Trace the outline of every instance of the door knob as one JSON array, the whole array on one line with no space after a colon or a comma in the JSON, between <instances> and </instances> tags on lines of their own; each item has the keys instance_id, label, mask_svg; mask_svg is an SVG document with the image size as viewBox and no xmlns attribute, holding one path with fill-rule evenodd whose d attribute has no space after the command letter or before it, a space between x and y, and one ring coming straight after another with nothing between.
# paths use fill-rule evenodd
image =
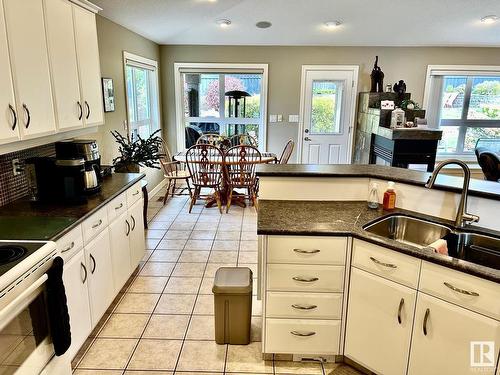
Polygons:
<instances>
[{"instance_id":1,"label":"door knob","mask_svg":"<svg viewBox=\"0 0 500 375\"><path fill-rule=\"evenodd\" d=\"M308 137L305 137L304 140L307 141L312 141L312 139Z\"/></svg>"}]
</instances>

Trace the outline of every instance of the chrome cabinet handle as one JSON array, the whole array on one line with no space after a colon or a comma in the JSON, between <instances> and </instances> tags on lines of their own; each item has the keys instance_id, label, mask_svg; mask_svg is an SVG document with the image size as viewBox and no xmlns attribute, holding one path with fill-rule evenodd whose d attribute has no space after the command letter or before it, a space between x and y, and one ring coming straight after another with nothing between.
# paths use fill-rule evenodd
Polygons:
<instances>
[{"instance_id":1,"label":"chrome cabinet handle","mask_svg":"<svg viewBox=\"0 0 500 375\"><path fill-rule=\"evenodd\" d=\"M102 223L103 222L102 219L99 219L99 221L93 225L92 224L92 228L94 228L94 229L100 226Z\"/></svg>"},{"instance_id":2,"label":"chrome cabinet handle","mask_svg":"<svg viewBox=\"0 0 500 375\"><path fill-rule=\"evenodd\" d=\"M370 261L371 259L375 264L383 266L389 268L393 268L393 269L397 268L397 265L389 263L382 262L377 259L373 257L370 257Z\"/></svg>"},{"instance_id":3,"label":"chrome cabinet handle","mask_svg":"<svg viewBox=\"0 0 500 375\"><path fill-rule=\"evenodd\" d=\"M131 215L132 223L132 231L135 230L136 225L136 221L133 215Z\"/></svg>"},{"instance_id":4,"label":"chrome cabinet handle","mask_svg":"<svg viewBox=\"0 0 500 375\"><path fill-rule=\"evenodd\" d=\"M292 250L297 253L304 254L315 254L320 252L320 250L318 249L306 250L295 248Z\"/></svg>"},{"instance_id":5,"label":"chrome cabinet handle","mask_svg":"<svg viewBox=\"0 0 500 375\"><path fill-rule=\"evenodd\" d=\"M79 108L79 111L78 120L81 120L83 117L83 108L80 102L81 101L77 101L77 104Z\"/></svg>"},{"instance_id":6,"label":"chrome cabinet handle","mask_svg":"<svg viewBox=\"0 0 500 375\"><path fill-rule=\"evenodd\" d=\"M87 101L84 102L87 109L87 112L86 119L90 119L89 118L91 114L91 110L89 105Z\"/></svg>"},{"instance_id":7,"label":"chrome cabinet handle","mask_svg":"<svg viewBox=\"0 0 500 375\"><path fill-rule=\"evenodd\" d=\"M96 263L95 258L91 255L93 254L89 254L90 259L92 260L93 266L91 269L91 274L95 274L94 273L96 269Z\"/></svg>"},{"instance_id":8,"label":"chrome cabinet handle","mask_svg":"<svg viewBox=\"0 0 500 375\"><path fill-rule=\"evenodd\" d=\"M14 131L17 125L17 117L16 112L14 108L10 103L9 105L9 109L11 110L13 117L13 123L11 127L11 130Z\"/></svg>"},{"instance_id":9,"label":"chrome cabinet handle","mask_svg":"<svg viewBox=\"0 0 500 375\"><path fill-rule=\"evenodd\" d=\"M135 196L139 194L139 190L135 190L137 191L134 193L133 192L133 196Z\"/></svg>"},{"instance_id":10,"label":"chrome cabinet handle","mask_svg":"<svg viewBox=\"0 0 500 375\"><path fill-rule=\"evenodd\" d=\"M127 236L129 236L131 229L131 228L130 224L128 220L125 220L127 228L126 235Z\"/></svg>"},{"instance_id":11,"label":"chrome cabinet handle","mask_svg":"<svg viewBox=\"0 0 500 375\"><path fill-rule=\"evenodd\" d=\"M478 297L479 295L479 293L458 288L447 282L444 282L443 284L450 289L456 292L470 296L473 296Z\"/></svg>"},{"instance_id":12,"label":"chrome cabinet handle","mask_svg":"<svg viewBox=\"0 0 500 375\"><path fill-rule=\"evenodd\" d=\"M83 263L84 262L81 262L81 266L84 272L84 277L82 281L83 285L86 282L88 274L87 271L87 269Z\"/></svg>"},{"instance_id":13,"label":"chrome cabinet handle","mask_svg":"<svg viewBox=\"0 0 500 375\"><path fill-rule=\"evenodd\" d=\"M317 308L317 305L308 305L296 304L292 304L291 307L300 310L312 310Z\"/></svg>"},{"instance_id":14,"label":"chrome cabinet handle","mask_svg":"<svg viewBox=\"0 0 500 375\"><path fill-rule=\"evenodd\" d=\"M312 336L316 334L316 332L312 331L291 331L290 333L293 335L301 337L308 337Z\"/></svg>"},{"instance_id":15,"label":"chrome cabinet handle","mask_svg":"<svg viewBox=\"0 0 500 375\"><path fill-rule=\"evenodd\" d=\"M401 298L398 309L398 323L401 324L402 324L402 320L401 315L402 309L404 305L404 298Z\"/></svg>"},{"instance_id":16,"label":"chrome cabinet handle","mask_svg":"<svg viewBox=\"0 0 500 375\"><path fill-rule=\"evenodd\" d=\"M119 203L121 204L117 206L116 205L115 210L118 210L122 208L123 207L123 203Z\"/></svg>"},{"instance_id":17,"label":"chrome cabinet handle","mask_svg":"<svg viewBox=\"0 0 500 375\"><path fill-rule=\"evenodd\" d=\"M305 278L300 276L296 276L292 278L294 281L303 282L308 282L308 283L317 281L320 279L316 277L313 277Z\"/></svg>"},{"instance_id":18,"label":"chrome cabinet handle","mask_svg":"<svg viewBox=\"0 0 500 375\"><path fill-rule=\"evenodd\" d=\"M23 103L23 108L25 111L27 115L27 120L25 126L26 129L28 129L30 124L31 120L30 112L26 104Z\"/></svg>"},{"instance_id":19,"label":"chrome cabinet handle","mask_svg":"<svg viewBox=\"0 0 500 375\"><path fill-rule=\"evenodd\" d=\"M427 322L430 314L430 310L431 309L427 308L425 314L423 322L423 331L424 335L427 335Z\"/></svg>"},{"instance_id":20,"label":"chrome cabinet handle","mask_svg":"<svg viewBox=\"0 0 500 375\"><path fill-rule=\"evenodd\" d=\"M74 248L75 244L75 243L73 240L70 245L68 247L61 251L61 253L63 253L67 252L73 248Z\"/></svg>"}]
</instances>

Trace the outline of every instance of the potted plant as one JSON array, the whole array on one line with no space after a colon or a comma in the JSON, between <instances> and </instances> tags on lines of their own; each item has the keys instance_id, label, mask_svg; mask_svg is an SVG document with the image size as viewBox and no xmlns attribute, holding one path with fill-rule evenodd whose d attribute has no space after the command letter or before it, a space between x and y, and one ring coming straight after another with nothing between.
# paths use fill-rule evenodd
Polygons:
<instances>
[{"instance_id":1,"label":"potted plant","mask_svg":"<svg viewBox=\"0 0 500 375\"><path fill-rule=\"evenodd\" d=\"M119 145L120 156L113 159L114 170L118 173L138 173L140 166L145 167L160 169L159 162L159 158L163 156L161 152L162 148L162 138L157 135L161 130L161 128L153 133L146 139L144 139L138 135L136 137L127 135L126 138L117 131L111 131L111 133Z\"/></svg>"}]
</instances>

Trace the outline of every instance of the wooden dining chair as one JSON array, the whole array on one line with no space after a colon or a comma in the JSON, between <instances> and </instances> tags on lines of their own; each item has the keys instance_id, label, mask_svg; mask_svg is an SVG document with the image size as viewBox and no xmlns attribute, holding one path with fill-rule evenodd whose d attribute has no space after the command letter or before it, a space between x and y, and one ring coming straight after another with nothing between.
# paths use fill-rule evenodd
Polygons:
<instances>
[{"instance_id":1,"label":"wooden dining chair","mask_svg":"<svg viewBox=\"0 0 500 375\"><path fill-rule=\"evenodd\" d=\"M280 157L277 161L277 164L287 164L290 158L294 148L294 144L295 142L291 139L289 139L284 148Z\"/></svg>"},{"instance_id":2,"label":"wooden dining chair","mask_svg":"<svg viewBox=\"0 0 500 375\"><path fill-rule=\"evenodd\" d=\"M224 157L224 163L226 167L226 177L228 186L226 212L228 212L231 204L232 195L235 188L239 188L246 189L248 193L246 196L251 200L257 210L256 172L256 167L261 161L262 157L260 152L256 147L247 145L238 145L228 149Z\"/></svg>"},{"instance_id":3,"label":"wooden dining chair","mask_svg":"<svg viewBox=\"0 0 500 375\"><path fill-rule=\"evenodd\" d=\"M214 197L219 208L220 213L222 213L221 190L221 185L223 169L223 153L218 147L207 144L198 144L189 148L186 153L186 162L188 169L194 188L189 209L189 214L198 199L202 197L201 192L201 188L209 188L214 190Z\"/></svg>"},{"instance_id":4,"label":"wooden dining chair","mask_svg":"<svg viewBox=\"0 0 500 375\"><path fill-rule=\"evenodd\" d=\"M230 142L231 147L232 146L243 145L247 145L255 147L259 147L256 139L252 136L248 134L236 134L229 138Z\"/></svg>"},{"instance_id":5,"label":"wooden dining chair","mask_svg":"<svg viewBox=\"0 0 500 375\"><path fill-rule=\"evenodd\" d=\"M163 202L164 206L166 204L169 194L174 198L177 182L183 180L186 182L190 198L192 194L189 180L191 176L188 170L185 170L182 166L180 162L173 160L172 155L165 141L162 141L159 148L160 157L159 162L164 174L164 178L168 180L167 190L166 191ZM184 189L184 187L181 191L181 194Z\"/></svg>"}]
</instances>

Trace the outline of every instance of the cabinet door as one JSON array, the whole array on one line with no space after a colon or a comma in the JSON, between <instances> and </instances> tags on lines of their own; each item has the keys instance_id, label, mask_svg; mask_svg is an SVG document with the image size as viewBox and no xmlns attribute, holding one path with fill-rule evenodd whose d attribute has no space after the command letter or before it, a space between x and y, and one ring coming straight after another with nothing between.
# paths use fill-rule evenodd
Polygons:
<instances>
[{"instance_id":1,"label":"cabinet door","mask_svg":"<svg viewBox=\"0 0 500 375\"><path fill-rule=\"evenodd\" d=\"M83 108L81 104L77 61L76 52L76 44L74 34L72 4L65 0L45 0L45 16L50 65L51 69L52 85L54 96L57 122L59 130L66 130L76 128L83 126Z\"/></svg>"},{"instance_id":2,"label":"cabinet door","mask_svg":"<svg viewBox=\"0 0 500 375\"><path fill-rule=\"evenodd\" d=\"M92 327L95 327L114 298L114 293L110 250L109 231L107 228L85 247L86 262L89 273L89 291L91 307Z\"/></svg>"},{"instance_id":3,"label":"cabinet door","mask_svg":"<svg viewBox=\"0 0 500 375\"><path fill-rule=\"evenodd\" d=\"M71 346L66 354L70 360L73 358L88 336L91 331L91 316L88 289L88 282L89 270L85 264L84 251L82 250L76 254L64 265L63 278L67 298L68 310L70 318L71 332Z\"/></svg>"},{"instance_id":4,"label":"cabinet door","mask_svg":"<svg viewBox=\"0 0 500 375\"><path fill-rule=\"evenodd\" d=\"M50 79L42 0L4 0L4 4L12 72L16 95L17 109L22 138L32 138L50 134L56 131Z\"/></svg>"},{"instance_id":5,"label":"cabinet door","mask_svg":"<svg viewBox=\"0 0 500 375\"><path fill-rule=\"evenodd\" d=\"M455 375L472 374L494 374L498 356L498 350L500 343L500 322L425 294L420 292L418 296L408 372L409 375L418 375L422 374L431 375L451 374ZM483 345L483 351L486 355L480 357L480 344L472 344L476 342L494 342L494 349ZM484 364L489 364L488 355L492 357L492 366L478 367L478 362L482 359ZM474 347L474 352L471 356L471 347Z\"/></svg>"},{"instance_id":6,"label":"cabinet door","mask_svg":"<svg viewBox=\"0 0 500 375\"><path fill-rule=\"evenodd\" d=\"M98 44L95 14L77 6L73 6L74 21L77 51L78 63L80 78L80 83L84 109L84 121L86 126L100 125L104 122L100 66Z\"/></svg>"},{"instance_id":7,"label":"cabinet door","mask_svg":"<svg viewBox=\"0 0 500 375\"><path fill-rule=\"evenodd\" d=\"M351 272L345 344L345 355L374 372L386 375L405 375L409 352L414 309L416 296L416 291L396 283L353 267Z\"/></svg>"},{"instance_id":8,"label":"cabinet door","mask_svg":"<svg viewBox=\"0 0 500 375\"><path fill-rule=\"evenodd\" d=\"M0 91L0 144L18 140L19 138L19 131L15 101L14 96L10 66L10 61L7 42L6 27L4 19L3 2L0 0L0 87L2 88Z\"/></svg>"},{"instance_id":9,"label":"cabinet door","mask_svg":"<svg viewBox=\"0 0 500 375\"><path fill-rule=\"evenodd\" d=\"M143 222L143 200L141 199L134 204L129 210L130 221L131 225L130 243L131 255L131 268L135 269L144 256L145 252L145 236Z\"/></svg>"},{"instance_id":10,"label":"cabinet door","mask_svg":"<svg viewBox=\"0 0 500 375\"><path fill-rule=\"evenodd\" d=\"M131 273L131 258L129 242L129 238L131 231L131 225L128 219L127 213L125 212L111 223L109 226L111 249L112 273L113 271L114 288L115 294L117 294L129 277Z\"/></svg>"}]
</instances>

